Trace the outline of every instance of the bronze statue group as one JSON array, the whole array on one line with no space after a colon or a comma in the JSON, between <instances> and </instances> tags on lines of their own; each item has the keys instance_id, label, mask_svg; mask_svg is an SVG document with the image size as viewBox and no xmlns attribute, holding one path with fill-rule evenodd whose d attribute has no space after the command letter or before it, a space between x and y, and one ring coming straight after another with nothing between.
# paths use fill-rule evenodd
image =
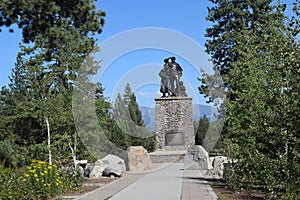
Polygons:
<instances>
[{"instance_id":1,"label":"bronze statue group","mask_svg":"<svg viewBox=\"0 0 300 200\"><path fill-rule=\"evenodd\" d=\"M163 94L162 97L175 97L173 96L180 97L186 97L187 95L183 83L180 79L182 76L182 72L183 70L180 65L176 62L176 58L174 57L169 57L164 59L164 63L163 68L160 72L159 75L161 78L161 85L160 92Z\"/></svg>"}]
</instances>

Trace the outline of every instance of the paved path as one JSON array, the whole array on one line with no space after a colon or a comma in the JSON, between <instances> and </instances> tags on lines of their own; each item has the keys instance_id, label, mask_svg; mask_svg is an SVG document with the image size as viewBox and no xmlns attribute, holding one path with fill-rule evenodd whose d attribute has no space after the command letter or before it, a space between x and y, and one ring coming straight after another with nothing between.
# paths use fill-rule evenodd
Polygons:
<instances>
[{"instance_id":1,"label":"paved path","mask_svg":"<svg viewBox=\"0 0 300 200\"><path fill-rule=\"evenodd\" d=\"M99 188L76 199L85 200L103 200L107 199L114 200L216 200L217 198L215 194L210 187L207 182L203 179L200 171L192 170L182 170L183 164L181 163L162 163L154 166L154 170L149 173L137 173L135 174L129 173L124 177L116 181Z\"/></svg>"},{"instance_id":2,"label":"paved path","mask_svg":"<svg viewBox=\"0 0 300 200\"><path fill-rule=\"evenodd\" d=\"M110 200L152 200L166 200L168 199L173 200L180 199L180 193L182 182L183 170L181 170L182 164L178 163L172 164L162 164L161 168L153 172L148 174L128 187L111 198Z\"/></svg>"},{"instance_id":3,"label":"paved path","mask_svg":"<svg viewBox=\"0 0 300 200\"><path fill-rule=\"evenodd\" d=\"M200 171L196 170L184 170L184 174L182 182L181 200L216 200L217 198L216 194L214 192L208 183L203 177L203 176Z\"/></svg>"},{"instance_id":4,"label":"paved path","mask_svg":"<svg viewBox=\"0 0 300 200\"><path fill-rule=\"evenodd\" d=\"M114 195L115 194L124 189L128 186L141 178L147 174L143 173L145 174L140 173L142 174L127 174L123 177L115 181L105 185L97 189L83 195L75 199L78 200L104 200L108 199Z\"/></svg>"}]
</instances>

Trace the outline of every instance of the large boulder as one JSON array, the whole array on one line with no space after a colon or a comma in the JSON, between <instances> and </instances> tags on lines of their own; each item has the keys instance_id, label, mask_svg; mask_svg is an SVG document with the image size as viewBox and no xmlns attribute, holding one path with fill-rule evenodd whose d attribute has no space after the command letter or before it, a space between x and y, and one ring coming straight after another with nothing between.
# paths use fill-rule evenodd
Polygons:
<instances>
[{"instance_id":1,"label":"large boulder","mask_svg":"<svg viewBox=\"0 0 300 200\"><path fill-rule=\"evenodd\" d=\"M126 169L125 163L123 159L117 156L109 154L103 158L98 160L92 165L87 167L84 174L88 177L91 178L98 178L104 175L105 176L109 176L106 174L110 174L116 176L121 176L122 172L124 172ZM106 172L104 172L106 168L107 168Z\"/></svg>"},{"instance_id":2,"label":"large boulder","mask_svg":"<svg viewBox=\"0 0 300 200\"><path fill-rule=\"evenodd\" d=\"M184 169L195 170L208 170L212 169L212 167L211 160L210 160L208 152L201 146L199 145L195 145L190 147L187 149L187 152L184 158Z\"/></svg>"},{"instance_id":3,"label":"large boulder","mask_svg":"<svg viewBox=\"0 0 300 200\"><path fill-rule=\"evenodd\" d=\"M121 170L109 167L106 167L103 171L102 176L110 177L114 176L112 177L121 177L122 173L122 172Z\"/></svg>"},{"instance_id":4,"label":"large boulder","mask_svg":"<svg viewBox=\"0 0 300 200\"><path fill-rule=\"evenodd\" d=\"M101 177L103 172L105 168L106 167L104 167L100 165L92 165L94 166L90 166L86 169L85 174L87 176L90 178L99 178Z\"/></svg>"},{"instance_id":5,"label":"large boulder","mask_svg":"<svg viewBox=\"0 0 300 200\"><path fill-rule=\"evenodd\" d=\"M123 159L117 156L109 154L110 155L105 156L104 158L100 159L95 162L95 165L99 165L105 168L107 167L115 169L123 172L123 171L127 170L126 169L125 163Z\"/></svg>"},{"instance_id":6,"label":"large boulder","mask_svg":"<svg viewBox=\"0 0 300 200\"><path fill-rule=\"evenodd\" d=\"M125 158L126 170L129 171L134 172L138 172L150 170L152 169L152 163L149 155L147 151L144 147L140 146L130 146L132 147L128 147Z\"/></svg>"}]
</instances>

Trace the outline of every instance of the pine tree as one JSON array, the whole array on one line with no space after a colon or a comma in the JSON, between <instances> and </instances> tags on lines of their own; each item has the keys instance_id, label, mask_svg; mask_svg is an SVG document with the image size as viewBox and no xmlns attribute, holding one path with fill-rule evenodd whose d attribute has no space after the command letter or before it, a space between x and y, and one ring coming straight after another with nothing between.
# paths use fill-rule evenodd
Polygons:
<instances>
[{"instance_id":1,"label":"pine tree","mask_svg":"<svg viewBox=\"0 0 300 200\"><path fill-rule=\"evenodd\" d=\"M80 76L82 78L95 73L99 66L95 63L80 71L82 64L89 53L93 51L96 41L93 36L97 33L100 33L104 24L104 18L105 13L101 11L96 11L93 0L75 1L53 1L49 2L45 1L9 1L1 1L0 26L5 26L9 27L13 24L17 24L22 30L23 41L17 62L18 62L15 72L24 73L26 76L15 75L10 85L12 99L18 101L14 110L12 123L17 123L20 115L24 119L31 119L35 128L26 128L28 125L21 128L18 135L27 136L33 135L31 144L38 144L45 143L45 138L48 138L49 162L51 162L51 151L57 149L52 146L50 139L56 139L57 145L59 140L63 139L65 135L73 135L76 131L73 121L72 108L72 96L75 79ZM5 103L5 106L13 106L14 104ZM33 132L37 130L41 130L38 132ZM23 116L31 116L26 118Z\"/></svg>"},{"instance_id":2,"label":"pine tree","mask_svg":"<svg viewBox=\"0 0 300 200\"><path fill-rule=\"evenodd\" d=\"M154 151L154 137L152 133L147 129L142 118L142 115L137 102L135 94L133 93L129 84L126 84L124 93L122 97L119 93L115 103L114 110L114 119L115 125L117 125L119 130L116 131L117 135L113 137L117 137L110 141L116 141L117 145L125 149L130 146L142 146L149 151ZM122 140L117 140L117 138Z\"/></svg>"},{"instance_id":3,"label":"pine tree","mask_svg":"<svg viewBox=\"0 0 300 200\"><path fill-rule=\"evenodd\" d=\"M113 113L112 123L111 124L112 128L109 136L110 141L114 143L120 148L124 150L126 150L128 146L131 146L130 140L127 131L129 129L127 121L128 119L128 112L126 112L126 108L124 100L121 95L122 94L118 94L116 100L114 104Z\"/></svg>"},{"instance_id":4,"label":"pine tree","mask_svg":"<svg viewBox=\"0 0 300 200\"><path fill-rule=\"evenodd\" d=\"M234 46L244 45L237 36L241 31L250 30L254 30L257 25L262 26L268 26L268 24L272 18L277 18L275 13L273 12L274 8L271 4L272 0L262 0L258 1L244 0L211 0L211 2L217 5L207 9L208 13L207 20L213 22L213 26L211 28L207 28L205 36L211 38L206 41L205 45L207 53L211 55L212 60L217 77L203 73L203 79L199 79L204 83L199 88L200 92L210 98L209 102L213 101L218 98L225 98L218 92L213 92L216 91L221 90L226 92L231 87L227 76L232 67L232 63L242 58L242 55L234 50ZM216 80L219 73L223 80L222 82ZM227 96L227 98L234 99L234 95ZM259 30L256 30L256 34L260 35ZM216 85L218 89L215 89Z\"/></svg>"},{"instance_id":5,"label":"pine tree","mask_svg":"<svg viewBox=\"0 0 300 200\"><path fill-rule=\"evenodd\" d=\"M202 145L208 129L209 123L209 121L205 114L204 116L200 118L198 122L198 126L195 136L195 144L198 145Z\"/></svg>"},{"instance_id":6,"label":"pine tree","mask_svg":"<svg viewBox=\"0 0 300 200\"><path fill-rule=\"evenodd\" d=\"M295 37L295 32L285 25L286 19L284 15L285 6L280 4L271 6L271 1L228 1L228 6L222 3L226 1L215 1L218 5L218 9L212 9L211 17L219 24L208 30L218 35L211 34L212 40L208 42L208 48L216 64L216 69L220 70L226 87L225 92L228 97L226 101L227 109L227 115L226 119L228 125L226 134L227 140L226 146L230 156L238 161L233 165L233 173L227 176L228 183L234 188L241 187L248 190L252 190L261 185L263 190L268 195L273 194L277 198L292 199L297 196L299 185L298 175L300 171L296 160L299 159L299 140L296 136L299 132L298 123L294 117L299 111L299 88L295 81L299 81L299 61L295 58L299 57L299 45ZM241 24L233 28L239 27L241 29L225 29L235 18L230 21L224 16L234 16L236 11L233 6L235 2L238 8L246 8L241 10L246 13L247 18L238 20ZM207 87L202 87L202 92L208 94ZM226 43L227 39L233 43ZM226 42L221 42L222 37ZM206 86L210 84L208 81Z\"/></svg>"}]
</instances>

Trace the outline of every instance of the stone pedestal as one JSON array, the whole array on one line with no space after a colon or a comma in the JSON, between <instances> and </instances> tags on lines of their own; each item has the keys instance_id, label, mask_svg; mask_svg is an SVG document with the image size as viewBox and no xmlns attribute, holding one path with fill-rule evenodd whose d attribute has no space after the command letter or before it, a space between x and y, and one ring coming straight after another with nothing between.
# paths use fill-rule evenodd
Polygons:
<instances>
[{"instance_id":1,"label":"stone pedestal","mask_svg":"<svg viewBox=\"0 0 300 200\"><path fill-rule=\"evenodd\" d=\"M194 145L194 132L192 114L192 98L188 97L168 97L164 98L159 98L155 99L156 103L156 151L159 150L168 151L185 150L190 146Z\"/></svg>"}]
</instances>

